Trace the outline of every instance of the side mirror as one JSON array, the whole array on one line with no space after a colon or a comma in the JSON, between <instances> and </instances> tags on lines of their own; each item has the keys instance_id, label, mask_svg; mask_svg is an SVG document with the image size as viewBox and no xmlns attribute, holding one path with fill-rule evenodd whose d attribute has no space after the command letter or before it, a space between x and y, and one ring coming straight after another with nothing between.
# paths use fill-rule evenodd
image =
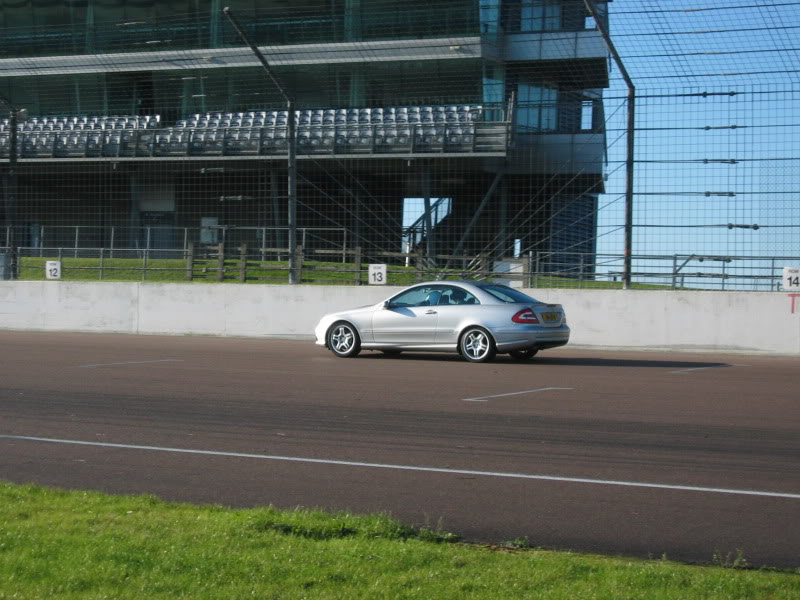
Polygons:
<instances>
[{"instance_id":1,"label":"side mirror","mask_svg":"<svg viewBox=\"0 0 800 600\"><path fill-rule=\"evenodd\" d=\"M390 307L390 301L386 300L388 301L384 301L382 307L384 310L388 310Z\"/></svg>"}]
</instances>

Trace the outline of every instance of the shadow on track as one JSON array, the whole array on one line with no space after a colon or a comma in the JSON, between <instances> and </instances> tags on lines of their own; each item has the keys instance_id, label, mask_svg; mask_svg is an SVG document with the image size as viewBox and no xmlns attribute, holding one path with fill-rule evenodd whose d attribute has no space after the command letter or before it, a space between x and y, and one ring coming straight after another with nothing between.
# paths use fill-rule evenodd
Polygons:
<instances>
[{"instance_id":1,"label":"shadow on track","mask_svg":"<svg viewBox=\"0 0 800 600\"><path fill-rule=\"evenodd\" d=\"M564 357L540 355L528 360L518 360L502 354L497 356L493 362L487 364L517 365L521 367L550 366L565 366L615 368L654 368L678 370L706 369L731 367L732 364L712 361L705 362L697 361L630 359L615 359L584 357ZM369 360L422 361L467 363L464 359L454 353L429 353L405 351L398 355L385 355L381 352L365 351L357 358Z\"/></svg>"}]
</instances>

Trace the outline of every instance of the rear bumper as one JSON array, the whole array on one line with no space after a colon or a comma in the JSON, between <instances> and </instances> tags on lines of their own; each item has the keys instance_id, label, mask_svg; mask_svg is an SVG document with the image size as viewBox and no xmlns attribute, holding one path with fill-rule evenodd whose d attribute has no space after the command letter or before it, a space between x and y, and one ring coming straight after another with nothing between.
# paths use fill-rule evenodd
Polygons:
<instances>
[{"instance_id":1,"label":"rear bumper","mask_svg":"<svg viewBox=\"0 0 800 600\"><path fill-rule=\"evenodd\" d=\"M570 330L566 324L556 328L537 327L523 330L516 328L504 328L493 332L498 352L508 352L513 350L532 349L540 350L562 346L569 342Z\"/></svg>"}]
</instances>

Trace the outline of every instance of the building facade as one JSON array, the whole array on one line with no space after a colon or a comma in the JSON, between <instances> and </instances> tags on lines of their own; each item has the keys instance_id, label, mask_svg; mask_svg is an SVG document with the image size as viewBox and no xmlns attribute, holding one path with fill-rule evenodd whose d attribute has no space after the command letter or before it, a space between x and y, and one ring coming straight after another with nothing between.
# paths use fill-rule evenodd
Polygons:
<instances>
[{"instance_id":1,"label":"building facade","mask_svg":"<svg viewBox=\"0 0 800 600\"><path fill-rule=\"evenodd\" d=\"M60 247L183 247L188 243L217 243L221 238L275 248L286 244L288 146L294 142L297 154L297 221L308 247L329 247L344 243L360 246L366 252L420 250L431 255L463 254L502 257L536 252L554 262L575 263L574 254L595 252L597 197L602 192L606 142L602 92L608 85L607 50L583 0L231 0L227 5L251 43L264 53L272 78L233 27L219 0L22 0L0 4L0 95L5 106L0 127L0 167L4 167L0 211L0 245L46 249ZM296 137L288 140L286 94L293 100ZM595 2L597 13L605 20L606 2Z\"/></svg>"}]
</instances>

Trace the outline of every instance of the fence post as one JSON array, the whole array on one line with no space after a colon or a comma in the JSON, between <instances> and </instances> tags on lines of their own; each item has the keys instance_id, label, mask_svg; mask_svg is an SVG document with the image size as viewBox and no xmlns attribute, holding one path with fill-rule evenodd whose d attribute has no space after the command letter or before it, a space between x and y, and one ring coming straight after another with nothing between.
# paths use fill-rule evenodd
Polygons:
<instances>
[{"instance_id":1,"label":"fence post","mask_svg":"<svg viewBox=\"0 0 800 600\"><path fill-rule=\"evenodd\" d=\"M142 273L142 281L146 281L148 263L149 255L149 248L146 248L144 252L144 257Z\"/></svg>"},{"instance_id":2,"label":"fence post","mask_svg":"<svg viewBox=\"0 0 800 600\"><path fill-rule=\"evenodd\" d=\"M266 259L265 248L267 247L266 244L266 228L262 227L261 230L261 260L263 263Z\"/></svg>"},{"instance_id":3,"label":"fence post","mask_svg":"<svg viewBox=\"0 0 800 600\"><path fill-rule=\"evenodd\" d=\"M722 263L722 272L721 285L721 289L723 292L726 288L726 263L724 260Z\"/></svg>"},{"instance_id":4,"label":"fence post","mask_svg":"<svg viewBox=\"0 0 800 600\"><path fill-rule=\"evenodd\" d=\"M188 246L186 253L186 268L185 279L189 281L193 281L194 257L194 243L189 241Z\"/></svg>"},{"instance_id":5,"label":"fence post","mask_svg":"<svg viewBox=\"0 0 800 600\"><path fill-rule=\"evenodd\" d=\"M304 260L303 245L297 245L295 249L296 280L298 284L302 282L303 259Z\"/></svg>"},{"instance_id":6,"label":"fence post","mask_svg":"<svg viewBox=\"0 0 800 600\"><path fill-rule=\"evenodd\" d=\"M416 257L416 270L417 268L416 277L416 282L423 282L424 266L424 253L423 249L420 245L415 251Z\"/></svg>"},{"instance_id":7,"label":"fence post","mask_svg":"<svg viewBox=\"0 0 800 600\"><path fill-rule=\"evenodd\" d=\"M677 282L678 271L677 270L677 255L673 255L672 278L671 288L674 290L676 288Z\"/></svg>"},{"instance_id":8,"label":"fence post","mask_svg":"<svg viewBox=\"0 0 800 600\"><path fill-rule=\"evenodd\" d=\"M490 265L491 257L487 254L483 253L479 255L479 276L484 276L488 277L491 273Z\"/></svg>"},{"instance_id":9,"label":"fence post","mask_svg":"<svg viewBox=\"0 0 800 600\"><path fill-rule=\"evenodd\" d=\"M104 249L102 248L100 249L99 266L99 279L103 281L104 275Z\"/></svg>"},{"instance_id":10,"label":"fence post","mask_svg":"<svg viewBox=\"0 0 800 600\"><path fill-rule=\"evenodd\" d=\"M220 282L224 281L225 271L225 257L224 242L220 242L218 245L218 257L217 280Z\"/></svg>"},{"instance_id":11,"label":"fence post","mask_svg":"<svg viewBox=\"0 0 800 600\"><path fill-rule=\"evenodd\" d=\"M772 258L771 262L770 279L770 291L777 290L777 281L775 277L775 258Z\"/></svg>"},{"instance_id":12,"label":"fence post","mask_svg":"<svg viewBox=\"0 0 800 600\"><path fill-rule=\"evenodd\" d=\"M533 288L533 276L534 266L533 255L533 251L529 251L528 254L528 266L527 264L528 270L528 288Z\"/></svg>"},{"instance_id":13,"label":"fence post","mask_svg":"<svg viewBox=\"0 0 800 600\"><path fill-rule=\"evenodd\" d=\"M354 249L355 280L355 285L362 285L361 279L362 255L362 250L361 246L356 246Z\"/></svg>"},{"instance_id":14,"label":"fence post","mask_svg":"<svg viewBox=\"0 0 800 600\"><path fill-rule=\"evenodd\" d=\"M247 256L247 244L243 242L240 246L239 276L239 282L246 282Z\"/></svg>"}]
</instances>

